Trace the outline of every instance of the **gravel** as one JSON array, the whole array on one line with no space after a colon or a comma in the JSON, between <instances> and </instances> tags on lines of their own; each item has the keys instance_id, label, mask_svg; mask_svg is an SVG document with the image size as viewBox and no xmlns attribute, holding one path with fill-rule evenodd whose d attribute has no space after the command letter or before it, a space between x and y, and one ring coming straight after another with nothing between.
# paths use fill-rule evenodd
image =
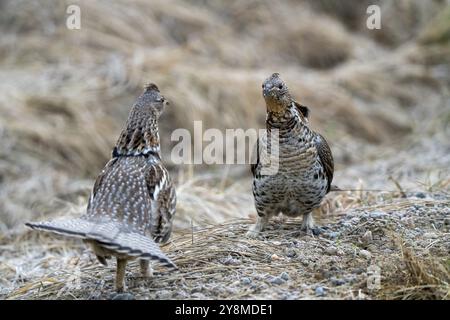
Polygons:
<instances>
[{"instance_id":1,"label":"gravel","mask_svg":"<svg viewBox=\"0 0 450 320\"><path fill-rule=\"evenodd\" d=\"M290 280L288 279L290 278L288 273L287 272L283 272L280 274L280 278L286 281Z\"/></svg>"},{"instance_id":2,"label":"gravel","mask_svg":"<svg viewBox=\"0 0 450 320\"><path fill-rule=\"evenodd\" d=\"M318 296L323 296L325 295L325 291L323 287L319 286L315 288L315 295Z\"/></svg>"},{"instance_id":3,"label":"gravel","mask_svg":"<svg viewBox=\"0 0 450 320\"><path fill-rule=\"evenodd\" d=\"M370 260L372 256L372 255L369 251L365 250L360 250L359 253L359 255L368 260Z\"/></svg>"},{"instance_id":4,"label":"gravel","mask_svg":"<svg viewBox=\"0 0 450 320\"><path fill-rule=\"evenodd\" d=\"M272 277L270 280L270 282L271 284L280 285L285 283L285 279L284 281L281 277Z\"/></svg>"},{"instance_id":5,"label":"gravel","mask_svg":"<svg viewBox=\"0 0 450 320\"><path fill-rule=\"evenodd\" d=\"M374 219L376 219L384 217L387 214L383 211L382 211L376 210L378 211L373 211L369 213L369 216Z\"/></svg>"}]
</instances>

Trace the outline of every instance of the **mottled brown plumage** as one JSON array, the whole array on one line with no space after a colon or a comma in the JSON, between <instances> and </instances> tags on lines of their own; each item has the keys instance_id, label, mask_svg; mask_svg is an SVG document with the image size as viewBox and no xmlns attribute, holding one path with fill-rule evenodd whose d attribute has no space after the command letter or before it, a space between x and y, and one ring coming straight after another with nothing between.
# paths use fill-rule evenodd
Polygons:
<instances>
[{"instance_id":1,"label":"mottled brown plumage","mask_svg":"<svg viewBox=\"0 0 450 320\"><path fill-rule=\"evenodd\" d=\"M170 179L169 174L161 161L158 126L158 119L166 102L156 85L150 84L132 107L129 117L112 153L112 158L106 165L96 180L88 204L86 214L78 218L26 224L31 228L58 233L68 236L80 237L91 246L99 261L103 264L113 255L117 258L116 290L120 292L124 290L125 267L128 260L136 258L141 259L141 271L146 276L149 268L149 260L157 260L170 267L175 267L168 257L161 251L155 242L166 242L170 237L176 202L175 190Z\"/></svg>"},{"instance_id":2,"label":"mottled brown plumage","mask_svg":"<svg viewBox=\"0 0 450 320\"><path fill-rule=\"evenodd\" d=\"M309 108L298 103L291 96L287 86L277 72L263 82L263 95L266 103L267 111L266 126L268 134L257 141L256 163L251 166L253 177L253 192L258 217L257 222L249 231L247 236L256 237L264 228L270 217L282 213L288 216L303 216L302 231L311 232L313 227L312 210L318 207L326 194L330 191L334 168L332 153L324 137L309 128ZM276 143L270 139L272 132L278 132L278 147L275 161L270 147ZM278 164L277 171L265 171L269 162Z\"/></svg>"}]
</instances>

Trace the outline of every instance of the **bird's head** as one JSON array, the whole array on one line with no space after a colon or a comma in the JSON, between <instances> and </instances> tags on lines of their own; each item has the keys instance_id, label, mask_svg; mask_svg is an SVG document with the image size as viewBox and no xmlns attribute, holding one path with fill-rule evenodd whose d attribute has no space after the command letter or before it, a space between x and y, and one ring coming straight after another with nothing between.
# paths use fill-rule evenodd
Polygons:
<instances>
[{"instance_id":1,"label":"bird's head","mask_svg":"<svg viewBox=\"0 0 450 320\"><path fill-rule=\"evenodd\" d=\"M268 111L279 114L282 113L291 105L292 101L288 88L286 84L280 77L279 73L273 73L270 77L265 80L262 85L262 90L263 96L265 100Z\"/></svg>"},{"instance_id":2,"label":"bird's head","mask_svg":"<svg viewBox=\"0 0 450 320\"><path fill-rule=\"evenodd\" d=\"M153 83L149 83L151 84L146 85L143 93L139 97L135 103L133 107L132 114L140 118L144 117L159 118L159 117L163 111L165 106L170 104L160 92L158 87Z\"/></svg>"}]
</instances>

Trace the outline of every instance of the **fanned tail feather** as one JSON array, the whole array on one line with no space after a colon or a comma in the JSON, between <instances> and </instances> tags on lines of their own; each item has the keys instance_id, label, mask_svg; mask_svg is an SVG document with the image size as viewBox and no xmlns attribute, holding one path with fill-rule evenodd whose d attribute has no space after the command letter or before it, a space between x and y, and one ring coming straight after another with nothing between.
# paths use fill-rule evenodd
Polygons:
<instances>
[{"instance_id":1,"label":"fanned tail feather","mask_svg":"<svg viewBox=\"0 0 450 320\"><path fill-rule=\"evenodd\" d=\"M120 224L115 222L94 222L80 218L66 219L34 223L26 223L25 225L33 229L56 233L66 236L76 237L84 239L95 240L104 247L121 253L147 260L157 260L167 267L177 269L176 265L164 254L154 240L139 233L131 231L124 230L120 228Z\"/></svg>"}]
</instances>

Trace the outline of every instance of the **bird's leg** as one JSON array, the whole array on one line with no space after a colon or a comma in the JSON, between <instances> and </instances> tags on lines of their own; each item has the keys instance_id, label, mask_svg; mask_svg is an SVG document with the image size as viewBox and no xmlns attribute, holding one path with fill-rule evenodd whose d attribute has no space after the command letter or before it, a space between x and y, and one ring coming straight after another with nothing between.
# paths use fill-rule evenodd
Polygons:
<instances>
[{"instance_id":1,"label":"bird's leg","mask_svg":"<svg viewBox=\"0 0 450 320\"><path fill-rule=\"evenodd\" d=\"M125 272L127 261L126 259L121 258L117 257L117 261L116 280L116 291L119 293L123 292L125 287Z\"/></svg>"},{"instance_id":2,"label":"bird's leg","mask_svg":"<svg viewBox=\"0 0 450 320\"><path fill-rule=\"evenodd\" d=\"M153 270L150 264L150 261L148 260L140 260L140 266L142 277L149 278L149 277L153 277Z\"/></svg>"},{"instance_id":3,"label":"bird's leg","mask_svg":"<svg viewBox=\"0 0 450 320\"><path fill-rule=\"evenodd\" d=\"M314 226L313 215L312 217L312 212L308 212L310 213L304 214L302 223L301 227L301 231L305 231L308 235L312 235Z\"/></svg>"},{"instance_id":4,"label":"bird's leg","mask_svg":"<svg viewBox=\"0 0 450 320\"><path fill-rule=\"evenodd\" d=\"M258 214L257 220L255 225L251 226L249 230L246 235L250 238L256 238L259 234L262 230L263 231L268 222L269 218L269 216L270 215L266 214L262 216L259 216Z\"/></svg>"},{"instance_id":5,"label":"bird's leg","mask_svg":"<svg viewBox=\"0 0 450 320\"><path fill-rule=\"evenodd\" d=\"M107 264L106 257L98 255L96 255L96 256L98 260L102 265L107 266Z\"/></svg>"}]
</instances>

